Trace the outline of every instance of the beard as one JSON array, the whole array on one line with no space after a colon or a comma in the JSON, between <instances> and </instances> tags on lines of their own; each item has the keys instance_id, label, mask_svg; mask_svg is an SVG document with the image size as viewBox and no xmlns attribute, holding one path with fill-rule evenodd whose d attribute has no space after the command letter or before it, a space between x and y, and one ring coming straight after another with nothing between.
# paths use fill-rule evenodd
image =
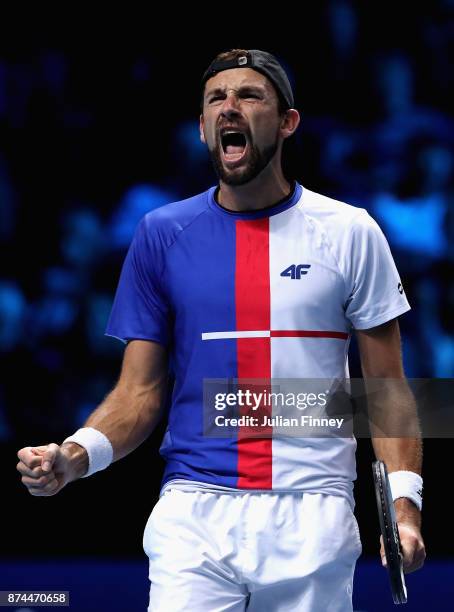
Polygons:
<instances>
[{"instance_id":1,"label":"beard","mask_svg":"<svg viewBox=\"0 0 454 612\"><path fill-rule=\"evenodd\" d=\"M222 147L220 136L218 133L216 139L216 143L214 149L209 149L211 160L215 171L219 179L227 185L238 186L244 185L256 178L269 163L274 156L278 148L278 139L277 134L274 142L261 150L253 143L248 133L249 150L246 164L238 168L230 169L225 167L223 163L221 151Z\"/></svg>"}]
</instances>

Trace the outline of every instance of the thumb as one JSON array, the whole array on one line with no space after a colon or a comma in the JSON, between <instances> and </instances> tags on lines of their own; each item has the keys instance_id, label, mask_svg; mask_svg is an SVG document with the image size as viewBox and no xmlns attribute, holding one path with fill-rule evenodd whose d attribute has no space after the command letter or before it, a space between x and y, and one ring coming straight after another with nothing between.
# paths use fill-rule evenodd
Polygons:
<instances>
[{"instance_id":1,"label":"thumb","mask_svg":"<svg viewBox=\"0 0 454 612\"><path fill-rule=\"evenodd\" d=\"M387 563L385 551L384 546L383 537L381 534L380 539L380 552L381 560L383 567L387 568Z\"/></svg>"},{"instance_id":2,"label":"thumb","mask_svg":"<svg viewBox=\"0 0 454 612\"><path fill-rule=\"evenodd\" d=\"M58 452L59 451L59 447L56 443L52 443L47 446L47 449L42 456L42 463L41 467L44 472L47 472L51 470Z\"/></svg>"}]
</instances>

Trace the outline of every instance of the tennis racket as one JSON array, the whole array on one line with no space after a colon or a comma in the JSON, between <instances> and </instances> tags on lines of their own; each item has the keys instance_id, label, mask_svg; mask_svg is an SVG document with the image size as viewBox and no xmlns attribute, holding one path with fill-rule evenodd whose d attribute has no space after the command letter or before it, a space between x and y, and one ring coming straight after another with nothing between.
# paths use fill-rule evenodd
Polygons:
<instances>
[{"instance_id":1,"label":"tennis racket","mask_svg":"<svg viewBox=\"0 0 454 612\"><path fill-rule=\"evenodd\" d=\"M380 527L383 540L388 572L394 604L403 604L407 603L407 592L403 570L403 558L400 541L394 506L386 466L383 461L375 461L372 465L377 505Z\"/></svg>"}]
</instances>

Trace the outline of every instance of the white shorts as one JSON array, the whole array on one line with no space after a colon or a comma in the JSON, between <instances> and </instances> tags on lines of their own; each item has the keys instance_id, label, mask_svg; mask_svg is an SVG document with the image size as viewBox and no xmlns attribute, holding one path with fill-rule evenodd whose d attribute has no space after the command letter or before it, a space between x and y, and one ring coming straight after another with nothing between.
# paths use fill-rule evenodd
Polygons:
<instances>
[{"instance_id":1,"label":"white shorts","mask_svg":"<svg viewBox=\"0 0 454 612\"><path fill-rule=\"evenodd\" d=\"M251 492L221 493L170 489L166 490L152 510L144 531L143 545L149 560L150 595L149 612L237 612L245 610L259 612L346 612L352 610L352 587L355 564L362 550L357 522L349 503L344 497L320 494Z\"/></svg>"}]
</instances>

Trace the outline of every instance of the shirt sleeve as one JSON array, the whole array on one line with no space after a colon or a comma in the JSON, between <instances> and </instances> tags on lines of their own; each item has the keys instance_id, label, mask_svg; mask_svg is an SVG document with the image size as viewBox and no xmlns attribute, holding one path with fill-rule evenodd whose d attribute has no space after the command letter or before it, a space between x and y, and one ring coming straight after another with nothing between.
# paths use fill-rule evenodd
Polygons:
<instances>
[{"instance_id":1,"label":"shirt sleeve","mask_svg":"<svg viewBox=\"0 0 454 612\"><path fill-rule=\"evenodd\" d=\"M125 342L134 339L153 340L165 345L170 343L170 327L169 306L161 283L162 273L164 265L164 246L160 240L159 233L150 220L146 215L138 225L124 262L105 334L119 339Z\"/></svg>"},{"instance_id":2,"label":"shirt sleeve","mask_svg":"<svg viewBox=\"0 0 454 612\"><path fill-rule=\"evenodd\" d=\"M365 210L353 220L346 260L346 291L345 312L354 329L362 330L372 328L388 321L402 314L410 309L402 284L387 241L381 229L372 217Z\"/></svg>"}]
</instances>

